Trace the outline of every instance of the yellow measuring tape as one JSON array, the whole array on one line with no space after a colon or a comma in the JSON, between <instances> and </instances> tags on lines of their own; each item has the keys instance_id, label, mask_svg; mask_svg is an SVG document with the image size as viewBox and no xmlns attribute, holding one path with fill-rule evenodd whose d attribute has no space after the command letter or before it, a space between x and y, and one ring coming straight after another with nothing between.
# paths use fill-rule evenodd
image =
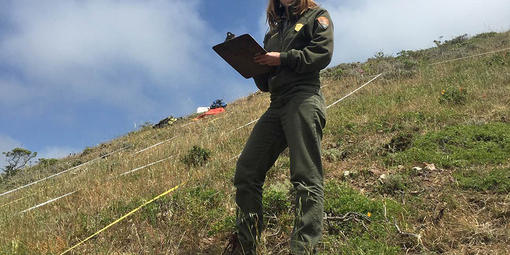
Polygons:
<instances>
[{"instance_id":1,"label":"yellow measuring tape","mask_svg":"<svg viewBox=\"0 0 510 255\"><path fill-rule=\"evenodd\" d=\"M60 254L61 255L65 254L69 252L75 248L81 245L90 239L96 236L107 229L120 222L131 215L147 205L168 194L174 191L180 187L180 186L184 185L186 181L185 181L180 184L170 189L148 201L116 220L103 228L95 233L86 238L68 249Z\"/></svg>"}]
</instances>

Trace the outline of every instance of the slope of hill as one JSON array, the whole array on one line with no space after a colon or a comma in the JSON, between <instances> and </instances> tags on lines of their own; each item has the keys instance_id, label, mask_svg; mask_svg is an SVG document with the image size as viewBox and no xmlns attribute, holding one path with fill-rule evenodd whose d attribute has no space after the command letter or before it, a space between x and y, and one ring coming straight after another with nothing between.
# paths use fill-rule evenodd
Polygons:
<instances>
[{"instance_id":1,"label":"slope of hill","mask_svg":"<svg viewBox=\"0 0 510 255\"><path fill-rule=\"evenodd\" d=\"M435 48L417 51L402 51L396 58L379 54L364 63L341 64L322 73L325 96L329 105L382 71L383 76L344 101L328 109L328 120L323 143L323 154L325 170L325 216L324 235L320 249L320 254L506 254L510 246L510 65L510 32L502 33L486 33L470 38L463 36L441 43ZM232 180L236 157L241 151L252 126L248 125L263 113L269 103L268 94L256 93L230 104L225 114L194 122L191 116L162 129L144 128L56 162L48 162L24 170L0 185L0 231L0 254L58 254L85 239L151 199L177 185L176 189L152 202L74 249L74 254L221 254L228 236L234 229L235 207ZM292 189L289 180L289 157L284 152L269 173L265 186L264 199L267 226L260 244L260 254L288 254L288 241L293 219ZM26 184L32 184L12 192L6 192ZM53 176L36 184L31 183L49 176Z\"/></svg>"}]
</instances>

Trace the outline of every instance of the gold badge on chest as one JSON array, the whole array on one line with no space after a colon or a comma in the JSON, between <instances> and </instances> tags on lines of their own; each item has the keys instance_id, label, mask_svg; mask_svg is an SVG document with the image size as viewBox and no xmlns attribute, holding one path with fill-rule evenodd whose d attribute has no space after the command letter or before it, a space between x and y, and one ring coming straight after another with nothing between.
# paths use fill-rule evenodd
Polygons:
<instances>
[{"instance_id":1,"label":"gold badge on chest","mask_svg":"<svg viewBox=\"0 0 510 255\"><path fill-rule=\"evenodd\" d=\"M297 23L295 26L295 31L298 32L301 30L304 25L301 23Z\"/></svg>"}]
</instances>

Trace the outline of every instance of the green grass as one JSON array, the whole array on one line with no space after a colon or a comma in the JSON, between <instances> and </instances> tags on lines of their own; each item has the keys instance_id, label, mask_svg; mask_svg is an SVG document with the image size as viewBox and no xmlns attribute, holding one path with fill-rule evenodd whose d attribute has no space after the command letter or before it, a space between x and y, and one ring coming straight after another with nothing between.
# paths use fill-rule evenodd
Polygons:
<instances>
[{"instance_id":1,"label":"green grass","mask_svg":"<svg viewBox=\"0 0 510 255\"><path fill-rule=\"evenodd\" d=\"M500 193L510 193L510 168L503 168L501 169L495 169L488 171L473 170L465 171L459 171L454 174L460 187L464 189L479 191L490 191Z\"/></svg>"},{"instance_id":2,"label":"green grass","mask_svg":"<svg viewBox=\"0 0 510 255\"><path fill-rule=\"evenodd\" d=\"M282 183L277 183L270 185L264 189L263 194L263 198L262 202L264 210L264 214L272 216L273 215L279 216L283 213L288 212L291 207L291 196L289 195L291 186L289 182L288 184Z\"/></svg>"},{"instance_id":3,"label":"green grass","mask_svg":"<svg viewBox=\"0 0 510 255\"><path fill-rule=\"evenodd\" d=\"M386 161L394 165L397 164L409 164L425 162L433 163L441 167L449 168L454 167L465 167L474 165L493 164L505 163L510 157L510 124L504 123L489 123L487 124L477 124L449 126L437 132L430 132L414 139L410 148L404 151L391 154L387 156Z\"/></svg>"},{"instance_id":4,"label":"green grass","mask_svg":"<svg viewBox=\"0 0 510 255\"><path fill-rule=\"evenodd\" d=\"M342 216L348 213L360 213L358 219L354 219L344 222L326 221L324 224L328 234L325 236L324 241L326 254L398 254L400 250L399 243L395 229L393 228L392 219L401 217L406 211L404 207L391 199L382 199L370 198L362 194L345 184L332 181L325 185L325 212L332 216ZM368 220L363 220L362 216Z\"/></svg>"}]
</instances>

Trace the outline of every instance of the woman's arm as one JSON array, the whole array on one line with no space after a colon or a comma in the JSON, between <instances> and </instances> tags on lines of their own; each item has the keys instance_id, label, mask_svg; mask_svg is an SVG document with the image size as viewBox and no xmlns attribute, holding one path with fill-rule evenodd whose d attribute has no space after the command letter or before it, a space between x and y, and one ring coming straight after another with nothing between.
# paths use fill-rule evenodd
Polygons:
<instances>
[{"instance_id":1,"label":"woman's arm","mask_svg":"<svg viewBox=\"0 0 510 255\"><path fill-rule=\"evenodd\" d=\"M319 12L314 21L311 41L306 47L301 50L292 49L286 52L281 52L280 55L281 66L285 66L293 70L298 73L302 73L318 71L328 66L331 60L333 52L333 39L334 31L332 22L328 12L325 10Z\"/></svg>"}]
</instances>

